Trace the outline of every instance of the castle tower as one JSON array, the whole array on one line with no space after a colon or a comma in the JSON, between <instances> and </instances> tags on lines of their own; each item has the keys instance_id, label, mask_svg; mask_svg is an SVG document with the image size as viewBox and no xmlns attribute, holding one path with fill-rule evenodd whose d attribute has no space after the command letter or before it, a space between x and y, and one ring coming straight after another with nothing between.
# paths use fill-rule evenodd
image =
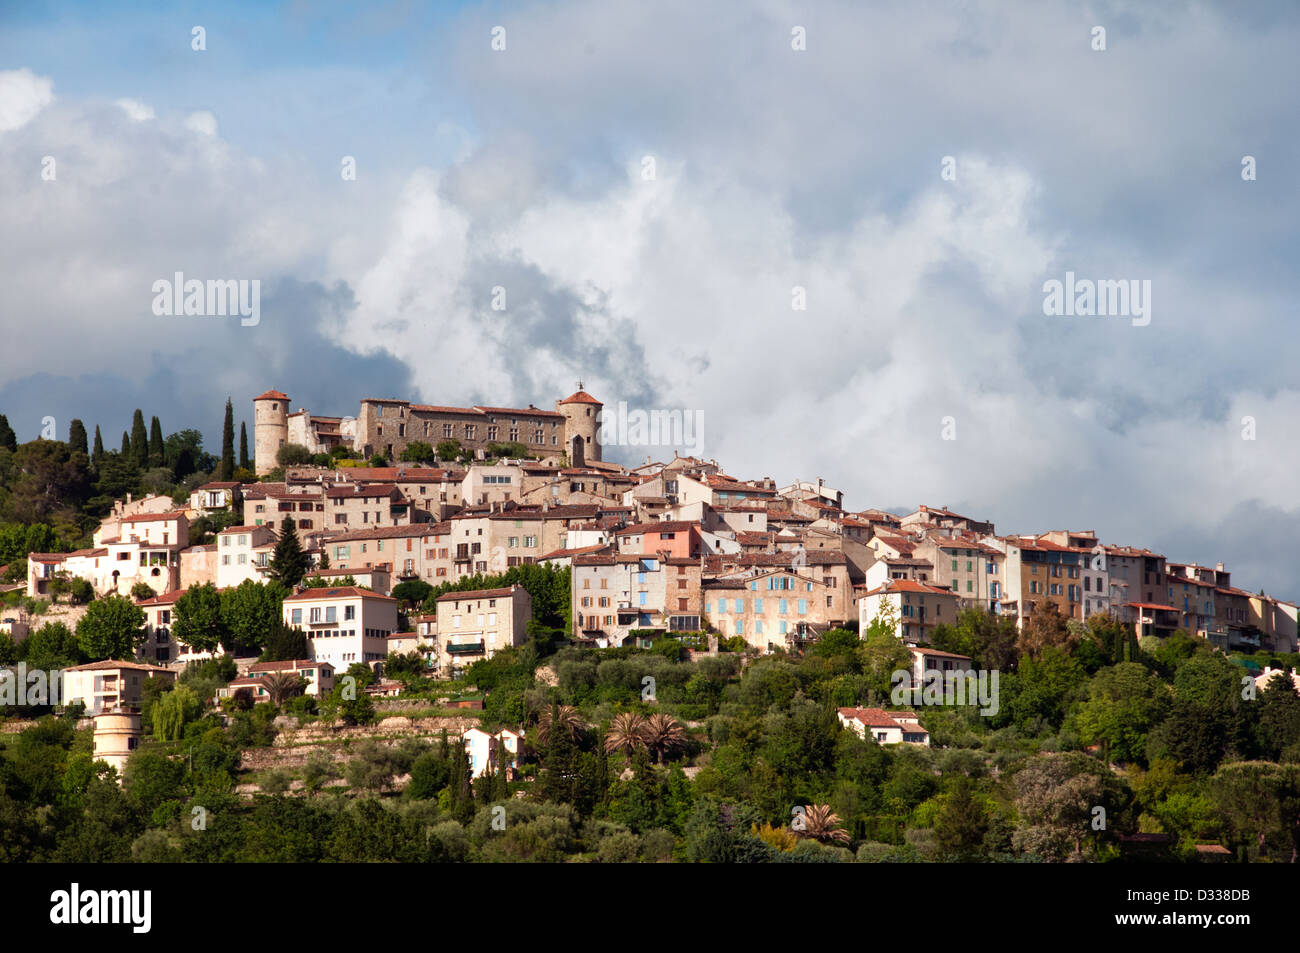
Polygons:
<instances>
[{"instance_id":1,"label":"castle tower","mask_svg":"<svg viewBox=\"0 0 1300 953\"><path fill-rule=\"evenodd\" d=\"M261 477L277 467L277 452L287 442L288 428L289 396L273 389L253 399L254 407L255 474Z\"/></svg>"},{"instance_id":2,"label":"castle tower","mask_svg":"<svg viewBox=\"0 0 1300 953\"><path fill-rule=\"evenodd\" d=\"M129 757L137 748L142 735L141 716L137 707L117 707L94 715L93 748L93 760L102 760L116 769L120 783Z\"/></svg>"},{"instance_id":3,"label":"castle tower","mask_svg":"<svg viewBox=\"0 0 1300 953\"><path fill-rule=\"evenodd\" d=\"M565 448L571 466L582 466L589 461L598 461L602 459L600 438L599 419L603 404L583 390L583 383L579 380L577 392L564 399L556 402L556 410L565 416Z\"/></svg>"}]
</instances>

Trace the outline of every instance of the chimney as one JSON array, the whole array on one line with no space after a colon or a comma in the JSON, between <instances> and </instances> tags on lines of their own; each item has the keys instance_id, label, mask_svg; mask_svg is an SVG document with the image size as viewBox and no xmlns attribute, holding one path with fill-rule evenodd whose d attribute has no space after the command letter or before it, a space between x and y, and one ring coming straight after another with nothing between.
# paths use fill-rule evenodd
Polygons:
<instances>
[{"instance_id":1,"label":"chimney","mask_svg":"<svg viewBox=\"0 0 1300 953\"><path fill-rule=\"evenodd\" d=\"M1225 569L1225 564L1221 561L1216 563L1216 572L1223 572Z\"/></svg>"}]
</instances>

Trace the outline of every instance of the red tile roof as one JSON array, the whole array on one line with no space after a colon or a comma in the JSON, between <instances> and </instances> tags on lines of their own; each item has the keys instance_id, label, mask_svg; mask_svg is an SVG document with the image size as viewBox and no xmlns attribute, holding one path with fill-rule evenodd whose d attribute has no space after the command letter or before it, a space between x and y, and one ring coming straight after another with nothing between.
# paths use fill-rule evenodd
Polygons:
<instances>
[{"instance_id":1,"label":"red tile roof","mask_svg":"<svg viewBox=\"0 0 1300 953\"><path fill-rule=\"evenodd\" d=\"M573 394L559 402L562 405L572 403L578 403L591 404L599 406L604 406L601 402L583 390L578 390Z\"/></svg>"},{"instance_id":2,"label":"red tile roof","mask_svg":"<svg viewBox=\"0 0 1300 953\"><path fill-rule=\"evenodd\" d=\"M342 586L344 587L310 588L285 598L284 602L315 601L330 599L360 597L393 602L398 601L392 597L387 596L368 590L353 586Z\"/></svg>"},{"instance_id":3,"label":"red tile roof","mask_svg":"<svg viewBox=\"0 0 1300 953\"><path fill-rule=\"evenodd\" d=\"M483 590L475 590L445 593L436 600L437 604L448 601L488 598L508 597L512 595L513 587L500 588Z\"/></svg>"},{"instance_id":4,"label":"red tile roof","mask_svg":"<svg viewBox=\"0 0 1300 953\"><path fill-rule=\"evenodd\" d=\"M97 671L123 669L137 671L144 671L160 673L176 674L170 670L164 667L131 661L123 661L111 659L84 664L63 669L64 672L77 671Z\"/></svg>"},{"instance_id":5,"label":"red tile roof","mask_svg":"<svg viewBox=\"0 0 1300 953\"><path fill-rule=\"evenodd\" d=\"M903 716L916 717L914 712L908 711L895 711L891 712L876 708L839 708L838 713L849 720L855 720L867 727L878 728L897 728L909 733L928 734L928 731L917 724L905 724L896 719Z\"/></svg>"},{"instance_id":6,"label":"red tile roof","mask_svg":"<svg viewBox=\"0 0 1300 953\"><path fill-rule=\"evenodd\" d=\"M274 390L269 390L253 399L256 401L272 399L287 401L289 400L288 396L282 392Z\"/></svg>"},{"instance_id":7,"label":"red tile roof","mask_svg":"<svg viewBox=\"0 0 1300 953\"><path fill-rule=\"evenodd\" d=\"M867 596L883 593L903 592L929 594L956 595L949 589L933 586L912 580L902 579L892 579L887 581L887 585L879 587L866 593Z\"/></svg>"}]
</instances>

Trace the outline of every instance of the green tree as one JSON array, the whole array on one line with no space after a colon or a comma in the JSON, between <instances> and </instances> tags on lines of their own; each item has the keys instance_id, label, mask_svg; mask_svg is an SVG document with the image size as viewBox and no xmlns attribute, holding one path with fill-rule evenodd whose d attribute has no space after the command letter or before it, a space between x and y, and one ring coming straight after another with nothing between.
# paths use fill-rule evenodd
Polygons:
<instances>
[{"instance_id":1,"label":"green tree","mask_svg":"<svg viewBox=\"0 0 1300 953\"><path fill-rule=\"evenodd\" d=\"M989 812L983 800L977 796L973 782L966 776L959 774L948 793L940 796L940 806L934 821L934 830L936 842L942 856L947 859L961 861L979 859L984 839L990 828Z\"/></svg>"},{"instance_id":2,"label":"green tree","mask_svg":"<svg viewBox=\"0 0 1300 953\"><path fill-rule=\"evenodd\" d=\"M437 458L443 460L455 460L460 458L464 452L463 448L459 441L455 439L447 439L438 443L435 450Z\"/></svg>"},{"instance_id":3,"label":"green tree","mask_svg":"<svg viewBox=\"0 0 1300 953\"><path fill-rule=\"evenodd\" d=\"M1015 621L1009 616L997 616L981 608L974 607L961 610L954 625L942 624L935 627L931 639L931 647L971 657L974 668L992 671L1007 672L1014 670L1018 659L1017 637L1018 633Z\"/></svg>"},{"instance_id":4,"label":"green tree","mask_svg":"<svg viewBox=\"0 0 1300 953\"><path fill-rule=\"evenodd\" d=\"M1272 760L1278 760L1285 753L1290 753L1289 761L1300 761L1300 698L1290 676L1283 672L1279 672L1268 680L1259 694L1260 708L1259 728L1262 752Z\"/></svg>"},{"instance_id":5,"label":"green tree","mask_svg":"<svg viewBox=\"0 0 1300 953\"><path fill-rule=\"evenodd\" d=\"M410 770L410 781L403 794L408 798L420 800L436 797L440 791L447 787L451 777L451 764L441 752L428 751L416 758Z\"/></svg>"},{"instance_id":6,"label":"green tree","mask_svg":"<svg viewBox=\"0 0 1300 953\"><path fill-rule=\"evenodd\" d=\"M72 522L79 516L82 505L88 499L90 488L87 457L61 441L35 440L21 445L13 454L8 508L14 519L24 523Z\"/></svg>"},{"instance_id":7,"label":"green tree","mask_svg":"<svg viewBox=\"0 0 1300 953\"><path fill-rule=\"evenodd\" d=\"M159 418L155 415L151 420L149 443L149 467L158 468L164 466L164 458L165 450L162 430Z\"/></svg>"},{"instance_id":8,"label":"green tree","mask_svg":"<svg viewBox=\"0 0 1300 953\"><path fill-rule=\"evenodd\" d=\"M144 470L149 466L149 457L148 434L141 409L137 408L134 412L131 432L130 451L132 460L139 469Z\"/></svg>"},{"instance_id":9,"label":"green tree","mask_svg":"<svg viewBox=\"0 0 1300 953\"><path fill-rule=\"evenodd\" d=\"M87 433L83 422L79 419L74 418L71 422L70 427L68 445L74 451L78 451L89 456L89 451L87 443Z\"/></svg>"},{"instance_id":10,"label":"green tree","mask_svg":"<svg viewBox=\"0 0 1300 953\"><path fill-rule=\"evenodd\" d=\"M1211 795L1222 814L1255 855L1267 855L1267 843L1272 835L1280 840L1296 823L1295 815L1283 819L1282 808L1289 787L1288 770L1271 762L1236 762L1222 765L1210 780L1209 787Z\"/></svg>"},{"instance_id":11,"label":"green tree","mask_svg":"<svg viewBox=\"0 0 1300 953\"><path fill-rule=\"evenodd\" d=\"M1103 760L1125 763L1144 763L1148 732L1165 717L1169 707L1169 690L1159 677L1137 662L1123 662L1115 666L1099 670L1088 684L1088 699L1075 715L1081 740L1086 744L1100 743L1103 748Z\"/></svg>"},{"instance_id":12,"label":"green tree","mask_svg":"<svg viewBox=\"0 0 1300 953\"><path fill-rule=\"evenodd\" d=\"M42 626L17 646L18 650L30 669L54 670L68 668L82 663L87 660L76 633L62 622L49 622Z\"/></svg>"},{"instance_id":13,"label":"green tree","mask_svg":"<svg viewBox=\"0 0 1300 953\"><path fill-rule=\"evenodd\" d=\"M96 425L91 459L97 467L105 455L105 453L102 437L99 425Z\"/></svg>"},{"instance_id":14,"label":"green tree","mask_svg":"<svg viewBox=\"0 0 1300 953\"><path fill-rule=\"evenodd\" d=\"M229 631L225 624L222 611L222 597L213 583L206 583L201 585L191 585L187 591L176 600L173 619L172 633L177 640L198 651L214 651L229 638Z\"/></svg>"},{"instance_id":15,"label":"green tree","mask_svg":"<svg viewBox=\"0 0 1300 953\"><path fill-rule=\"evenodd\" d=\"M260 661L291 661L309 658L309 648L306 635L301 629L286 623L281 619L276 619L266 633L265 642Z\"/></svg>"},{"instance_id":16,"label":"green tree","mask_svg":"<svg viewBox=\"0 0 1300 953\"><path fill-rule=\"evenodd\" d=\"M188 685L177 685L173 690L164 694L154 705L151 715L155 738L160 742L175 741L182 737L185 726L198 718L202 711L203 703Z\"/></svg>"},{"instance_id":17,"label":"green tree","mask_svg":"<svg viewBox=\"0 0 1300 953\"><path fill-rule=\"evenodd\" d=\"M233 421L233 408L229 396L225 406L225 412L223 424L222 449L221 457L217 472L217 479L221 481L229 481L233 476L235 465L234 434Z\"/></svg>"},{"instance_id":18,"label":"green tree","mask_svg":"<svg viewBox=\"0 0 1300 953\"><path fill-rule=\"evenodd\" d=\"M94 597L93 587L89 581L80 577L75 577L70 581L69 588L70 601L75 605L83 605L89 603Z\"/></svg>"},{"instance_id":19,"label":"green tree","mask_svg":"<svg viewBox=\"0 0 1300 953\"><path fill-rule=\"evenodd\" d=\"M1054 602L1046 601L1032 606L1021 632L1019 649L1022 655L1037 658L1046 648L1053 647L1071 651L1077 641L1077 636L1070 629L1067 618L1061 614L1059 607Z\"/></svg>"},{"instance_id":20,"label":"green tree","mask_svg":"<svg viewBox=\"0 0 1300 953\"><path fill-rule=\"evenodd\" d=\"M428 583L418 579L413 579L401 583L393 588L391 595L411 609L422 605L434 588Z\"/></svg>"},{"instance_id":21,"label":"green tree","mask_svg":"<svg viewBox=\"0 0 1300 953\"><path fill-rule=\"evenodd\" d=\"M297 533L295 520L287 516L282 526L269 566L268 576L285 587L291 589L299 585L310 566L310 559L303 550Z\"/></svg>"},{"instance_id":22,"label":"green tree","mask_svg":"<svg viewBox=\"0 0 1300 953\"><path fill-rule=\"evenodd\" d=\"M221 594L221 609L222 619L236 653L257 651L267 644L268 637L282 626L282 603L289 590L273 581L264 584L247 578L238 586L224 590ZM291 659L303 658L303 655L292 655Z\"/></svg>"},{"instance_id":23,"label":"green tree","mask_svg":"<svg viewBox=\"0 0 1300 953\"><path fill-rule=\"evenodd\" d=\"M433 463L437 458L437 453L431 445L425 442L417 441L410 441L401 454L399 459L405 462L424 463Z\"/></svg>"},{"instance_id":24,"label":"green tree","mask_svg":"<svg viewBox=\"0 0 1300 953\"><path fill-rule=\"evenodd\" d=\"M241 421L240 428L239 463L239 467L246 470L251 469L248 447L248 442L246 426L246 422Z\"/></svg>"},{"instance_id":25,"label":"green tree","mask_svg":"<svg viewBox=\"0 0 1300 953\"><path fill-rule=\"evenodd\" d=\"M127 431L123 431L120 452L121 456L134 464L134 459L132 454L130 437Z\"/></svg>"},{"instance_id":26,"label":"green tree","mask_svg":"<svg viewBox=\"0 0 1300 953\"><path fill-rule=\"evenodd\" d=\"M134 658L135 649L144 639L146 618L144 612L129 599L119 595L111 595L106 598L92 602L77 625L77 636L82 651L92 660L115 659L129 660Z\"/></svg>"},{"instance_id":27,"label":"green tree","mask_svg":"<svg viewBox=\"0 0 1300 953\"><path fill-rule=\"evenodd\" d=\"M276 460L281 467L290 466L295 466L311 464L314 456L308 448L300 444L286 443L277 450Z\"/></svg>"},{"instance_id":28,"label":"green tree","mask_svg":"<svg viewBox=\"0 0 1300 953\"><path fill-rule=\"evenodd\" d=\"M304 694L307 686L305 680L301 677L289 672L277 672L263 677L262 681L272 705L281 706L287 701Z\"/></svg>"},{"instance_id":29,"label":"green tree","mask_svg":"<svg viewBox=\"0 0 1300 953\"><path fill-rule=\"evenodd\" d=\"M0 414L0 447L12 451L17 450L17 441L15 432L10 425L8 419L4 414Z\"/></svg>"},{"instance_id":30,"label":"green tree","mask_svg":"<svg viewBox=\"0 0 1300 953\"><path fill-rule=\"evenodd\" d=\"M1021 823L1012 837L1016 850L1052 861L1060 861L1084 853L1086 840L1090 835L1094 806L1106 806L1102 800L1105 787L1102 776L1106 769L1097 762L1077 752L1037 756L1028 762L1015 774L1016 804Z\"/></svg>"}]
</instances>

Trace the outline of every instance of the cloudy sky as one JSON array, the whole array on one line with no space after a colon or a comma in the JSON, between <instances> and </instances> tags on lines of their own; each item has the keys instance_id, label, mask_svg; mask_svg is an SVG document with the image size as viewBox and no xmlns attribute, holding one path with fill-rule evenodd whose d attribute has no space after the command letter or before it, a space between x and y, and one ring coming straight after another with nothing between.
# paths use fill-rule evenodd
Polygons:
<instances>
[{"instance_id":1,"label":"cloudy sky","mask_svg":"<svg viewBox=\"0 0 1300 953\"><path fill-rule=\"evenodd\" d=\"M137 406L172 430L196 426L217 446L225 396L249 419L252 396L274 386L317 414L355 414L364 395L451 404L550 405L580 381L606 404L703 412L705 453L738 477L826 478L852 507L942 505L995 521L1002 532L1092 528L1109 541L1150 547L1182 561L1227 562L1238 585L1300 598L1300 502L1293 491L1300 462L1300 365L1295 358L1300 11L1287 5L1107 3L553 2L542 3L180 4L166 13L95 3L0 7L0 405L23 440L37 437L43 416L98 424L113 447ZM261 280L261 319L154 315L152 284L179 271L188 278ZM1151 281L1151 322L1143 328L1127 317L1044 316L1044 281L1077 277ZM647 450L634 446L607 455L638 462ZM1243 179L1243 156L1254 156L1256 179Z\"/></svg>"}]
</instances>

